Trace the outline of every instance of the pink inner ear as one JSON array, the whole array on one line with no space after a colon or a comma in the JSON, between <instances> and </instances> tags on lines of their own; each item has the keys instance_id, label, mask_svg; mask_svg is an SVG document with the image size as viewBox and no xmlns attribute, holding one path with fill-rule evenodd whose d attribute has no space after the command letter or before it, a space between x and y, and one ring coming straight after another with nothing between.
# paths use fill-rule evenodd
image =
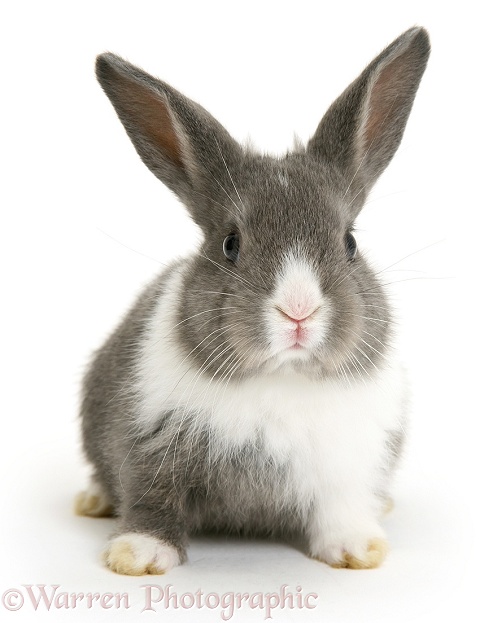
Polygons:
<instances>
[{"instance_id":1,"label":"pink inner ear","mask_svg":"<svg viewBox=\"0 0 493 623\"><path fill-rule=\"evenodd\" d=\"M182 157L182 150L165 97L158 94L150 88L145 87L131 79L118 74L115 81L122 95L119 99L119 106L123 109L126 119L131 122L135 129L145 135L153 146L164 154L167 159L178 168L185 169Z\"/></svg>"},{"instance_id":2,"label":"pink inner ear","mask_svg":"<svg viewBox=\"0 0 493 623\"><path fill-rule=\"evenodd\" d=\"M370 150L374 147L377 151L379 147L379 140L385 134L386 128L392 128L396 119L402 112L402 108L407 96L409 76L409 58L403 54L387 65L379 74L372 88L368 104L368 116L364 131L364 148Z\"/></svg>"}]
</instances>

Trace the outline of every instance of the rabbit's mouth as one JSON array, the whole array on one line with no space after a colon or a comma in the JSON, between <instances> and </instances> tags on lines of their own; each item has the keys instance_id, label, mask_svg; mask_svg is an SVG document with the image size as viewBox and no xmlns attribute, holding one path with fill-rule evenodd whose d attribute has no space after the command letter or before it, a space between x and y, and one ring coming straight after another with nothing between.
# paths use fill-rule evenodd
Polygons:
<instances>
[{"instance_id":1,"label":"rabbit's mouth","mask_svg":"<svg viewBox=\"0 0 493 623\"><path fill-rule=\"evenodd\" d=\"M293 341L286 344L280 349L273 353L272 351L267 355L261 365L257 367L257 374L275 371L290 372L294 371L311 377L315 375L327 376L330 371L326 361L321 356L321 351L320 347L310 345L308 341Z\"/></svg>"},{"instance_id":2,"label":"rabbit's mouth","mask_svg":"<svg viewBox=\"0 0 493 623\"><path fill-rule=\"evenodd\" d=\"M261 375L275 373L290 375L294 373L304 376L310 379L315 377L320 378L326 378L334 375L335 371L323 361L317 357L315 353L303 346L294 346L277 355L266 360L262 366L257 371L257 375Z\"/></svg>"}]
</instances>

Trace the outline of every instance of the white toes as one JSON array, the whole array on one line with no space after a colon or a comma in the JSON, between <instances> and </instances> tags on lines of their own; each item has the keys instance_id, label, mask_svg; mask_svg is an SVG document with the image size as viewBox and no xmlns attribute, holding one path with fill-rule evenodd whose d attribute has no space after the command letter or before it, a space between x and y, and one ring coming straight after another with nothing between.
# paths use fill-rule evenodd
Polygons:
<instances>
[{"instance_id":1,"label":"white toes","mask_svg":"<svg viewBox=\"0 0 493 623\"><path fill-rule=\"evenodd\" d=\"M102 489L97 483L92 482L89 486L87 491L80 492L75 498L74 507L75 513L82 516L101 517L111 516L113 513L113 507L107 496Z\"/></svg>"},{"instance_id":2,"label":"white toes","mask_svg":"<svg viewBox=\"0 0 493 623\"><path fill-rule=\"evenodd\" d=\"M128 575L163 574L180 563L180 557L176 548L149 535L136 533L127 533L114 538L110 541L104 555L105 562L110 569L116 573Z\"/></svg>"},{"instance_id":3,"label":"white toes","mask_svg":"<svg viewBox=\"0 0 493 623\"><path fill-rule=\"evenodd\" d=\"M364 569L371 569L380 566L386 556L388 549L387 543L384 539L379 538L369 539L363 551L359 548L359 552L353 552L343 549L328 562L332 567L337 568Z\"/></svg>"}]
</instances>

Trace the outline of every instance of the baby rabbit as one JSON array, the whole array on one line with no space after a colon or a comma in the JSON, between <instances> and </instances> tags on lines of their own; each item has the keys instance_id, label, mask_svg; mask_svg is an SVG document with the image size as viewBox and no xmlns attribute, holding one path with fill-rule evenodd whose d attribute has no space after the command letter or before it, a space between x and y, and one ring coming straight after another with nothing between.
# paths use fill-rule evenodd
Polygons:
<instances>
[{"instance_id":1,"label":"baby rabbit","mask_svg":"<svg viewBox=\"0 0 493 623\"><path fill-rule=\"evenodd\" d=\"M335 567L372 568L382 563L388 547L379 518L389 499L389 482L401 449L405 426L406 391L402 371L390 347L392 318L382 286L358 249L352 229L368 193L398 148L430 50L427 32L417 26L403 33L373 61L330 107L307 145L279 158L260 155L240 146L207 111L169 86L109 52L97 57L96 74L142 160L181 200L203 232L203 242L195 254L171 264L141 295L108 340L96 353L85 376L81 412L84 451L94 470L90 489L77 497L76 512L92 516L115 514L119 525L105 552L106 565L118 574L162 574L186 559L186 539L198 530L261 535L301 535L309 555Z\"/></svg>"}]
</instances>

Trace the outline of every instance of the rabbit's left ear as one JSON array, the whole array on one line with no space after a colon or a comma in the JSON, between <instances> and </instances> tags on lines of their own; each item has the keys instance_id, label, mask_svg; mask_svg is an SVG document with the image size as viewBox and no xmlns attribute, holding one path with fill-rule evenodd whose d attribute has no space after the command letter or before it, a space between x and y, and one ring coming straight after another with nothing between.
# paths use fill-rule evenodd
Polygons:
<instances>
[{"instance_id":1,"label":"rabbit's left ear","mask_svg":"<svg viewBox=\"0 0 493 623\"><path fill-rule=\"evenodd\" d=\"M424 28L415 27L405 32L383 51L343 93L330 107L307 146L308 153L336 167L342 175L347 188L346 197L351 205L351 215L354 219L360 210L369 191L388 164L399 146L414 99L430 53L429 36Z\"/></svg>"}]
</instances>

